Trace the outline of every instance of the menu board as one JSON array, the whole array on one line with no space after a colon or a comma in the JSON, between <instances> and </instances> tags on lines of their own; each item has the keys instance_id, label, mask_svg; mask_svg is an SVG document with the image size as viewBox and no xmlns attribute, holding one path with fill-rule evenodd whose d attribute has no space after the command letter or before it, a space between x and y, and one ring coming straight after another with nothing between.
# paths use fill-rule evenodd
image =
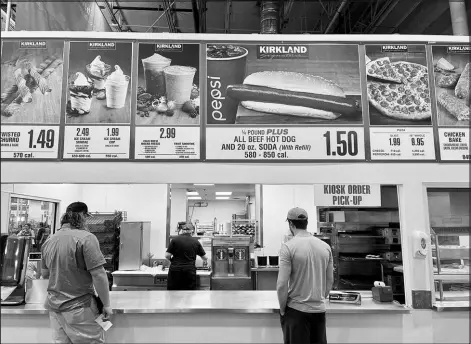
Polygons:
<instances>
[{"instance_id":1,"label":"menu board","mask_svg":"<svg viewBox=\"0 0 471 344\"><path fill-rule=\"evenodd\" d=\"M176 42L149 39L98 40L78 39L70 41L63 39L2 39L1 76L1 160L133 161L138 162L191 161L231 162L349 162L369 161L408 162L470 162L469 104L470 44L425 44L373 43L260 42L250 39L236 43L183 40Z\"/></svg>"},{"instance_id":2,"label":"menu board","mask_svg":"<svg viewBox=\"0 0 471 344\"><path fill-rule=\"evenodd\" d=\"M432 47L433 62L434 88L438 120L438 134L440 154L441 161L468 161L471 159L469 141L470 130L469 129L470 73L471 46L467 45L456 45L452 46L436 45Z\"/></svg>"},{"instance_id":3,"label":"menu board","mask_svg":"<svg viewBox=\"0 0 471 344\"><path fill-rule=\"evenodd\" d=\"M67 103L65 111L66 118L65 123L63 159L129 159L131 112L132 48L132 42L92 41L70 42L68 77L66 95Z\"/></svg>"},{"instance_id":4,"label":"menu board","mask_svg":"<svg viewBox=\"0 0 471 344\"><path fill-rule=\"evenodd\" d=\"M371 160L436 160L432 122L432 111L426 50L425 45L378 45L365 45L365 67L367 78L368 111L369 115Z\"/></svg>"},{"instance_id":5,"label":"menu board","mask_svg":"<svg viewBox=\"0 0 471 344\"><path fill-rule=\"evenodd\" d=\"M207 54L206 135L206 160L270 160L281 161L304 160L365 160L363 120L361 102L361 87L358 45L276 44L207 44L206 49Z\"/></svg>"},{"instance_id":6,"label":"menu board","mask_svg":"<svg viewBox=\"0 0 471 344\"><path fill-rule=\"evenodd\" d=\"M200 158L200 97L199 44L169 43L139 43L138 74L138 81L135 123L135 150L134 155L136 160L192 160Z\"/></svg>"},{"instance_id":7,"label":"menu board","mask_svg":"<svg viewBox=\"0 0 471 344\"><path fill-rule=\"evenodd\" d=\"M3 42L1 72L1 151L2 159L28 160L47 159L58 160L60 121L62 90L63 61L64 45L63 41L53 40L16 40Z\"/></svg>"}]
</instances>

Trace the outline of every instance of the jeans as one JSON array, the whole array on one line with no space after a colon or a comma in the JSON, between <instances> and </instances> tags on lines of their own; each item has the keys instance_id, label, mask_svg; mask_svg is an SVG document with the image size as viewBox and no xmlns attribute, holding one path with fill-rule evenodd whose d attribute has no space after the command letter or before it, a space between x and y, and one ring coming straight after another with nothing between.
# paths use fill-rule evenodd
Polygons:
<instances>
[{"instance_id":1,"label":"jeans","mask_svg":"<svg viewBox=\"0 0 471 344\"><path fill-rule=\"evenodd\" d=\"M104 331L99 324L94 321L99 316L97 307L95 302L93 299L91 305L86 307L80 307L69 311L59 312L50 311L49 313L51 326L53 331L53 339L54 343L83 343L98 344L105 343L105 338Z\"/></svg>"},{"instance_id":2,"label":"jeans","mask_svg":"<svg viewBox=\"0 0 471 344\"><path fill-rule=\"evenodd\" d=\"M284 344L327 344L326 331L326 319L325 312L321 313L306 313L287 307L286 306L285 315L280 316L280 320L283 333Z\"/></svg>"}]
</instances>

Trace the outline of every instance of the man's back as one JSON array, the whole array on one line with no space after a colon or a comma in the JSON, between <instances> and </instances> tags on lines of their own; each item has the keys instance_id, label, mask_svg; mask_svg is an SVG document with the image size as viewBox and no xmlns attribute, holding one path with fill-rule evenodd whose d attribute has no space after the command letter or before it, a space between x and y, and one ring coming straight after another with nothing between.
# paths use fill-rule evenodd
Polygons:
<instances>
[{"instance_id":1,"label":"man's back","mask_svg":"<svg viewBox=\"0 0 471 344\"><path fill-rule=\"evenodd\" d=\"M50 273L48 289L48 299L46 304L49 309L56 311L63 311L88 304L94 292L92 277L89 271L87 271L104 264L104 260L99 248L98 241L94 235L84 230L72 229L66 225L46 241L42 247L43 261L47 267Z\"/></svg>"},{"instance_id":2,"label":"man's back","mask_svg":"<svg viewBox=\"0 0 471 344\"><path fill-rule=\"evenodd\" d=\"M281 264L287 263L291 264L291 273L289 281L288 301L287 305L292 308L304 312L312 313L321 312L325 312L325 308L324 301L326 292L327 280L327 271L329 264L332 264L332 255L330 246L322 241L306 232L295 236L294 238L282 245L280 256Z\"/></svg>"}]
</instances>

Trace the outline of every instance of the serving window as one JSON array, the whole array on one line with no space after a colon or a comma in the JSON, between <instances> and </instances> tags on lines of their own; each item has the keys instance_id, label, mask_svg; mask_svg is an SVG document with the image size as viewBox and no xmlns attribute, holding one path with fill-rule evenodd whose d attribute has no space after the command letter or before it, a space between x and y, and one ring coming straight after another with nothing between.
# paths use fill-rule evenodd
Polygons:
<instances>
[{"instance_id":1,"label":"serving window","mask_svg":"<svg viewBox=\"0 0 471 344\"><path fill-rule=\"evenodd\" d=\"M470 298L470 292L469 241L471 230L469 224L469 206L470 188L461 188L457 189L443 188L437 189L427 189L431 231L432 253L435 290L435 302L441 302L446 304L448 302L465 301L469 302Z\"/></svg>"},{"instance_id":2,"label":"serving window","mask_svg":"<svg viewBox=\"0 0 471 344\"><path fill-rule=\"evenodd\" d=\"M10 210L8 228L8 234L11 235L13 234L27 236L31 237L31 245L30 252L39 252L42 244L53 231L55 227L56 212L57 208L57 203L50 200L38 198L31 198L27 196L12 194L10 198Z\"/></svg>"},{"instance_id":3,"label":"serving window","mask_svg":"<svg viewBox=\"0 0 471 344\"><path fill-rule=\"evenodd\" d=\"M334 289L343 290L371 290L375 281L382 281L392 288L394 299L405 304L405 296L402 257L402 243L398 204L397 186L382 185L381 190L381 205L376 207L359 208L351 207L317 207L318 215L318 234L320 238L331 245L334 258Z\"/></svg>"}]
</instances>

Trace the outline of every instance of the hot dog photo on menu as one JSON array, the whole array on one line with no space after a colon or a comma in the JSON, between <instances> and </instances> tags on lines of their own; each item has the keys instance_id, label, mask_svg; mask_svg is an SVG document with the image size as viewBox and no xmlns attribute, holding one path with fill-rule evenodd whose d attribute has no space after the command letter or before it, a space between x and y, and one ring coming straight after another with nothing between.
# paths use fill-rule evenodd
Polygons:
<instances>
[{"instance_id":1,"label":"hot dog photo on menu","mask_svg":"<svg viewBox=\"0 0 471 344\"><path fill-rule=\"evenodd\" d=\"M200 121L199 55L199 44L183 44L169 42L171 43L139 43L138 77L136 120L136 125L193 125L199 125Z\"/></svg>"},{"instance_id":2,"label":"hot dog photo on menu","mask_svg":"<svg viewBox=\"0 0 471 344\"><path fill-rule=\"evenodd\" d=\"M51 41L25 40L23 41L4 41L2 49L1 70L1 124L16 123L60 123L62 89L64 41Z\"/></svg>"},{"instance_id":3,"label":"hot dog photo on menu","mask_svg":"<svg viewBox=\"0 0 471 344\"><path fill-rule=\"evenodd\" d=\"M367 45L365 58L367 81L367 91L369 103L369 119L371 125L431 125L432 108L425 45Z\"/></svg>"},{"instance_id":4,"label":"hot dog photo on menu","mask_svg":"<svg viewBox=\"0 0 471 344\"><path fill-rule=\"evenodd\" d=\"M131 82L132 60L132 43L91 41L93 42L71 42L69 62L66 119L66 124L130 123L131 115Z\"/></svg>"},{"instance_id":5,"label":"hot dog photo on menu","mask_svg":"<svg viewBox=\"0 0 471 344\"><path fill-rule=\"evenodd\" d=\"M469 121L470 111L470 68L471 46L467 45L459 45L455 46L432 46L433 62L434 67L435 95L437 100L438 126L461 126L468 127L470 123Z\"/></svg>"},{"instance_id":6,"label":"hot dog photo on menu","mask_svg":"<svg viewBox=\"0 0 471 344\"><path fill-rule=\"evenodd\" d=\"M207 123L211 125L240 124L362 124L361 91L358 45L319 45L297 44L257 44L249 45L227 44L208 44L206 48L207 62Z\"/></svg>"}]
</instances>

